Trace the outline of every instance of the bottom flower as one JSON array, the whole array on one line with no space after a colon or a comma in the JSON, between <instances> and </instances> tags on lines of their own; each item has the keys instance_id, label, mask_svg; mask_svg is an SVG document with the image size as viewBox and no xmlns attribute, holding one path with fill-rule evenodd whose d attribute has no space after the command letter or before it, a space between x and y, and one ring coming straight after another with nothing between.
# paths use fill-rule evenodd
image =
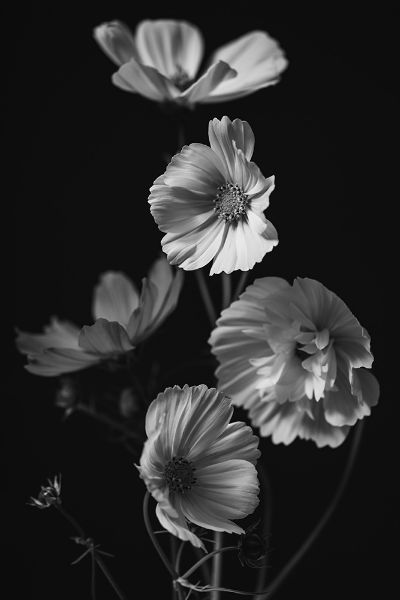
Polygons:
<instances>
[{"instance_id":1,"label":"bottom flower","mask_svg":"<svg viewBox=\"0 0 400 600\"><path fill-rule=\"evenodd\" d=\"M182 388L178 387L168 388L150 404L146 418L146 433L148 437L140 461L139 471L149 491L157 502L156 513L161 525L171 533L184 541L189 541L196 547L204 547L202 541L189 528L190 523L213 530L241 534L245 531L231 520L240 519L252 513L258 504L258 494L259 488L255 464L260 454L258 448L258 438L254 436L250 427L241 422L229 423L233 410L230 401L216 390L202 385L191 387L186 385Z\"/></svg>"}]
</instances>

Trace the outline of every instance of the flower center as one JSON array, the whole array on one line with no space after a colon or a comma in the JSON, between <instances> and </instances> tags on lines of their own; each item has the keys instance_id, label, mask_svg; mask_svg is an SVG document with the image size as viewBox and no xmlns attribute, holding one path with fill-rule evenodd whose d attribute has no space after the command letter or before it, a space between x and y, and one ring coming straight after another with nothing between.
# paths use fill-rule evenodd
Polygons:
<instances>
[{"instance_id":1,"label":"flower center","mask_svg":"<svg viewBox=\"0 0 400 600\"><path fill-rule=\"evenodd\" d=\"M192 485L196 483L196 479L193 474L195 467L193 467L191 462L182 457L173 457L166 465L164 471L165 479L171 492L178 492L182 494L191 489Z\"/></svg>"},{"instance_id":2,"label":"flower center","mask_svg":"<svg viewBox=\"0 0 400 600\"><path fill-rule=\"evenodd\" d=\"M191 79L181 66L177 66L176 72L172 78L172 81L174 84L181 92L185 90L189 87L191 83Z\"/></svg>"},{"instance_id":3,"label":"flower center","mask_svg":"<svg viewBox=\"0 0 400 600\"><path fill-rule=\"evenodd\" d=\"M250 202L249 198L237 184L226 183L218 187L218 190L214 201L215 205L214 209L220 219L223 219L229 223L233 221L236 222L240 219L244 219Z\"/></svg>"}]
</instances>

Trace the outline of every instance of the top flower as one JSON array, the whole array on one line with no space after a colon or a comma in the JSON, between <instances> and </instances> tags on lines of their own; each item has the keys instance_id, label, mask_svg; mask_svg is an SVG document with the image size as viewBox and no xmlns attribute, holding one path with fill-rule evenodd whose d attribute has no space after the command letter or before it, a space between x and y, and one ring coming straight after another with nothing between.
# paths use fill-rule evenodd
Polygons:
<instances>
[{"instance_id":1,"label":"top flower","mask_svg":"<svg viewBox=\"0 0 400 600\"><path fill-rule=\"evenodd\" d=\"M16 342L20 352L27 355L29 363L25 368L32 373L44 376L54 376L83 369L105 360L128 352L153 333L173 310L176 306L183 279L181 271L173 275L173 271L165 258L161 256L153 265L146 280L144 278L140 297L135 286L122 273L109 271L103 274L101 280L94 293L93 306L94 324L80 329L72 323L61 321L54 317L42 335L19 332Z\"/></svg>"},{"instance_id":2,"label":"top flower","mask_svg":"<svg viewBox=\"0 0 400 600\"><path fill-rule=\"evenodd\" d=\"M297 277L292 286L281 278L266 277L257 280L228 308L222 312L209 341L220 365L216 372L219 382L219 389L231 397L234 404L247 408L253 425L259 427L262 436L272 435L273 443L290 443L297 437L314 440L319 447L327 445L334 447L342 443L352 425L370 413L370 407L378 403L379 387L374 376L367 371L372 365L373 357L370 351L370 337L340 298L316 280Z\"/></svg>"},{"instance_id":3,"label":"top flower","mask_svg":"<svg viewBox=\"0 0 400 600\"><path fill-rule=\"evenodd\" d=\"M161 102L170 101L185 104L220 102L244 96L278 82L280 73L287 67L287 61L278 43L263 31L253 31L219 48L213 53L203 74L195 80L203 55L203 39L199 29L185 21L161 20L152 21L147 20L140 22L134 36L127 26L118 21L101 24L94 29L94 37L103 50L120 68L111 78L115 85L126 91L140 94L152 100Z\"/></svg>"}]
</instances>

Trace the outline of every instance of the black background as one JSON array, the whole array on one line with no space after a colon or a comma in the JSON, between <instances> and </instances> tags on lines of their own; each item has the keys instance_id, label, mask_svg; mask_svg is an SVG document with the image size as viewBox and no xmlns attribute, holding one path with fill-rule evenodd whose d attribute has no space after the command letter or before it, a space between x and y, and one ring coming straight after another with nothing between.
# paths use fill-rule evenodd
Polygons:
<instances>
[{"instance_id":1,"label":"black background","mask_svg":"<svg viewBox=\"0 0 400 600\"><path fill-rule=\"evenodd\" d=\"M276 174L276 186L267 215L279 231L280 245L255 268L250 277L277 275L291 280L296 276L315 277L342 297L371 335L375 372L381 383L381 401L367 421L357 466L340 507L318 541L275 596L280 599L299 597L332 599L388 596L397 564L398 512L397 478L398 398L388 379L396 336L395 285L389 281L396 276L395 234L397 124L395 16L389 11L351 14L343 7L293 10L246 3L245 11L207 9L204 4L159 10L116 1L107 7L86 3L28 5L5 19L8 100L4 113L9 136L6 147L11 160L5 176L11 183L5 204L15 207L15 311L11 323L27 331L39 331L53 313L80 324L91 323L91 293L100 273L108 269L125 270L138 284L159 252L160 234L150 214L147 202L149 186L165 169L164 155L177 150L177 122L144 98L122 92L110 84L113 66L91 38L94 25L117 17L133 27L144 18L172 17L190 20L202 29L207 52L253 29L264 29L281 42L291 64L278 85L229 103L199 106L186 120L187 142L207 142L208 119L225 115L249 120L256 137L254 160L266 176ZM35 511L25 504L51 474L63 473L63 502L102 546L116 556L107 562L129 598L166 597L168 579L145 534L140 512L144 488L127 452L104 440L103 428L76 414L65 422L53 402L56 380L38 378L23 371L23 359L10 350L15 366L3 375L10 382L11 398L5 400L4 500L6 577L12 587L5 598L89 598L89 561L69 566L81 550L70 541L71 530L54 511ZM269 543L269 578L278 572L314 524L333 493L345 463L350 441L337 449L317 449L312 442L295 441L288 449L263 439L262 448L273 485L273 528ZM196 354L208 337L209 327L196 290L193 274L188 273L179 306L150 346L167 369ZM252 575L228 559L226 584L250 585ZM192 368L167 384L208 383L210 374ZM100 574L98 599L115 597ZM216 275L211 282L214 299L219 302L220 281Z\"/></svg>"}]
</instances>

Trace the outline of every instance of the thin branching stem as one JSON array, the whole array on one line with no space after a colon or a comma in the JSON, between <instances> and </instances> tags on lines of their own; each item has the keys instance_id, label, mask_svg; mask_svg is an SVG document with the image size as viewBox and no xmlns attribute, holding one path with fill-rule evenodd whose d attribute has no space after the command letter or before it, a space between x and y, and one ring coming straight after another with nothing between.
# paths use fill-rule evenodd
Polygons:
<instances>
[{"instance_id":1,"label":"thin branching stem","mask_svg":"<svg viewBox=\"0 0 400 600\"><path fill-rule=\"evenodd\" d=\"M236 546L228 546L226 547L221 547L205 555L184 573L181 577L182 579L186 579L194 572L206 562L215 556L222 553L233 550L237 550L239 548Z\"/></svg>"},{"instance_id":2,"label":"thin branching stem","mask_svg":"<svg viewBox=\"0 0 400 600\"><path fill-rule=\"evenodd\" d=\"M231 301L231 293L232 295L231 286L231 275L224 272L221 274L222 282L222 310L226 308L230 305Z\"/></svg>"}]
</instances>

